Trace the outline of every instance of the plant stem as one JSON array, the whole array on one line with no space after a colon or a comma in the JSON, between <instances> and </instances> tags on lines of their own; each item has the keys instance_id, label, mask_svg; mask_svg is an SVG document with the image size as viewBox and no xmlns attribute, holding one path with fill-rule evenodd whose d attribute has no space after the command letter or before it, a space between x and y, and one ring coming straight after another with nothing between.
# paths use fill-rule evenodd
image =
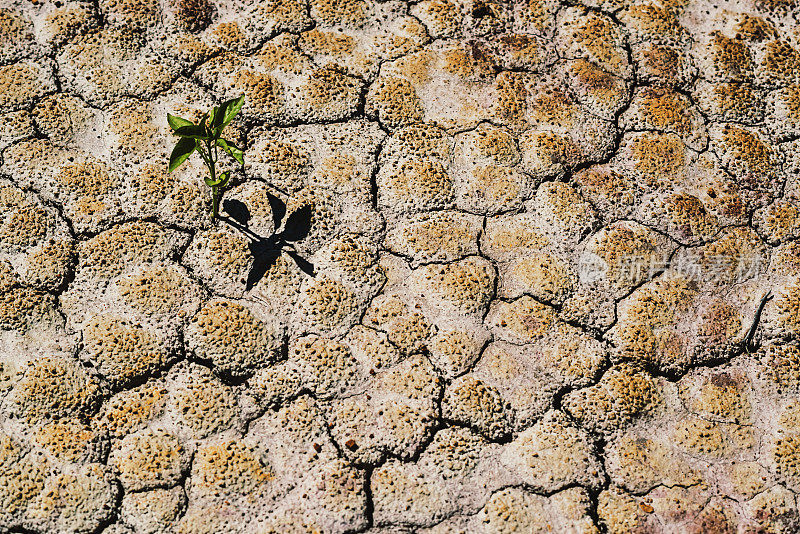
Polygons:
<instances>
[{"instance_id":1,"label":"plant stem","mask_svg":"<svg viewBox=\"0 0 800 534\"><path fill-rule=\"evenodd\" d=\"M215 162L210 148L210 146L208 150L209 156L209 158L207 164L210 173L211 179L212 182L216 180L215 166Z\"/></svg>"},{"instance_id":2,"label":"plant stem","mask_svg":"<svg viewBox=\"0 0 800 534\"><path fill-rule=\"evenodd\" d=\"M219 196L220 191L218 186L212 186L212 218L216 220L219 216L218 214L219 204Z\"/></svg>"},{"instance_id":3,"label":"plant stem","mask_svg":"<svg viewBox=\"0 0 800 534\"><path fill-rule=\"evenodd\" d=\"M200 146L197 147L209 171L211 181L214 182L216 179L215 165L216 159L216 146L214 145L213 151L211 141L207 141L205 150ZM220 188L217 186L212 186L212 208L211 213L214 220L218 219Z\"/></svg>"}]
</instances>

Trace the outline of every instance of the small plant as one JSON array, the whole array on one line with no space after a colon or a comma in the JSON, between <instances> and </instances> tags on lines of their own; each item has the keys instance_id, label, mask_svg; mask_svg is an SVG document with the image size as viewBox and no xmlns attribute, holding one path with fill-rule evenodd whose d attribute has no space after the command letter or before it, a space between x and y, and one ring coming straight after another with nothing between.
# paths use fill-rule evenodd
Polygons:
<instances>
[{"instance_id":1,"label":"small plant","mask_svg":"<svg viewBox=\"0 0 800 534\"><path fill-rule=\"evenodd\" d=\"M227 170L218 174L216 167L218 159L218 147L231 156L240 164L244 165L243 152L230 141L221 137L223 130L241 110L244 102L244 95L241 96L227 101L203 115L198 124L168 113L167 120L174 134L180 138L171 154L168 167L168 172L172 172L188 159L191 154L196 151L201 155L209 173L209 177L204 179L206 184L211 188L212 204L211 214L213 219L219 218L219 204L222 193L230 179L231 171Z\"/></svg>"}]
</instances>

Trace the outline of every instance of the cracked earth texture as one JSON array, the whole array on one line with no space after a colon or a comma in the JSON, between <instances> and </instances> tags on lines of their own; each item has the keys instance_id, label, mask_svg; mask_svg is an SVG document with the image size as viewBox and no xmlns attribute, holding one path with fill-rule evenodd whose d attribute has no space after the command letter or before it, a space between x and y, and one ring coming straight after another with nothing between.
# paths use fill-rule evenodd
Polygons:
<instances>
[{"instance_id":1,"label":"cracked earth texture","mask_svg":"<svg viewBox=\"0 0 800 534\"><path fill-rule=\"evenodd\" d=\"M800 532L800 9L797 0L718 1L686 0L422 0L417 2L352 0L1 0L0 21L0 531L20 533L342 533L401 534L578 532L643 533ZM226 221L211 222L202 164L196 156L172 175L165 172L173 139L164 120L167 112L196 119L210 106L242 94L247 102L228 135L247 151L223 203ZM308 229L290 228L301 212L308 215Z\"/></svg>"}]
</instances>

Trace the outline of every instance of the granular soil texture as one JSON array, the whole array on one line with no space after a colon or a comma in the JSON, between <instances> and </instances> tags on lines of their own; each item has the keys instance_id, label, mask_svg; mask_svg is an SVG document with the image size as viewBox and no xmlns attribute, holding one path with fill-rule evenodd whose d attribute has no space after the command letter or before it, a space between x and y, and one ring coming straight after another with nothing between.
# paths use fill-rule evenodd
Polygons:
<instances>
[{"instance_id":1,"label":"granular soil texture","mask_svg":"<svg viewBox=\"0 0 800 534\"><path fill-rule=\"evenodd\" d=\"M0 531L16 533L335 533L403 534L496 533L794 533L800 531L800 10L797 0L716 1L690 0L390 0L2 0L0 10ZM176 172L166 173L173 143L166 113L197 120L212 106L241 94L246 104L225 134L246 152L244 166L224 157L218 167L234 171L217 221L211 221L204 166L196 154Z\"/></svg>"}]
</instances>

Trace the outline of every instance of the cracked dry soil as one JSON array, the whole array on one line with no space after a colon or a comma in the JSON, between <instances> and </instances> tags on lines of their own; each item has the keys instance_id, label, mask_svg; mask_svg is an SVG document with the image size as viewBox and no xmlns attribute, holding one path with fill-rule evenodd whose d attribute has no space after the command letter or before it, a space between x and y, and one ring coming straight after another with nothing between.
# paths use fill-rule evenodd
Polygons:
<instances>
[{"instance_id":1,"label":"cracked dry soil","mask_svg":"<svg viewBox=\"0 0 800 534\"><path fill-rule=\"evenodd\" d=\"M389 0L1 0L0 27L0 531L16 533L367 533L371 534L520 533L794 533L800 531L800 10L797 0L715 1L693 0ZM246 107L229 129L246 156L225 196L226 220L212 223L200 159L166 174L171 139L166 112L197 119L209 106L245 93Z\"/></svg>"}]
</instances>

